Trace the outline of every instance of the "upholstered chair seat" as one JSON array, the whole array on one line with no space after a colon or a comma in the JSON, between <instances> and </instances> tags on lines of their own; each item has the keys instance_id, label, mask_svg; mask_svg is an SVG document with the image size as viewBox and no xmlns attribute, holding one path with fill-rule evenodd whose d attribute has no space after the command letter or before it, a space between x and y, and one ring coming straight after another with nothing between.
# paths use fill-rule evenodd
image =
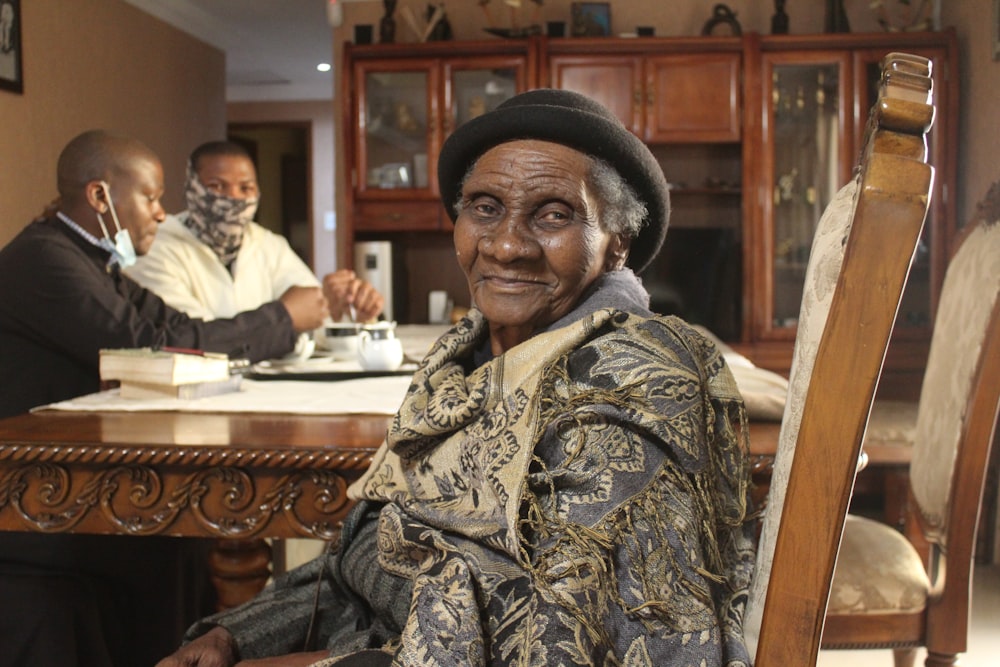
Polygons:
<instances>
[{"instance_id":1,"label":"upholstered chair seat","mask_svg":"<svg viewBox=\"0 0 1000 667\"><path fill-rule=\"evenodd\" d=\"M920 557L906 537L897 530L881 522L854 515L848 515L838 557L827 614L849 613L857 614L916 613L925 608L930 588L930 582Z\"/></svg>"}]
</instances>

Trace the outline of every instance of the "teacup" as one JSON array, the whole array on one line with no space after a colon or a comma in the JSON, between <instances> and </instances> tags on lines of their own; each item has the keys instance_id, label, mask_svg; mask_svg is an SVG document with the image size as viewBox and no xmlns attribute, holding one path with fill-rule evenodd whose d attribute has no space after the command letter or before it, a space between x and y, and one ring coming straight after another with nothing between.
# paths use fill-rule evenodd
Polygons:
<instances>
[{"instance_id":1,"label":"teacup","mask_svg":"<svg viewBox=\"0 0 1000 667\"><path fill-rule=\"evenodd\" d=\"M320 347L331 352L332 356L337 359L346 360L355 359L357 355L358 343L361 324L347 322L345 323L330 323L317 330Z\"/></svg>"},{"instance_id":2,"label":"teacup","mask_svg":"<svg viewBox=\"0 0 1000 667\"><path fill-rule=\"evenodd\" d=\"M357 358L364 370L377 371L395 371L401 366L404 357L402 343L395 335L394 331L395 327L395 322L381 322L373 325L365 326L360 333L358 340Z\"/></svg>"},{"instance_id":3,"label":"teacup","mask_svg":"<svg viewBox=\"0 0 1000 667\"><path fill-rule=\"evenodd\" d=\"M296 341L296 344L293 350L280 360L287 363L300 363L306 361L311 357L315 350L316 343L312 336L307 333L301 333Z\"/></svg>"}]
</instances>

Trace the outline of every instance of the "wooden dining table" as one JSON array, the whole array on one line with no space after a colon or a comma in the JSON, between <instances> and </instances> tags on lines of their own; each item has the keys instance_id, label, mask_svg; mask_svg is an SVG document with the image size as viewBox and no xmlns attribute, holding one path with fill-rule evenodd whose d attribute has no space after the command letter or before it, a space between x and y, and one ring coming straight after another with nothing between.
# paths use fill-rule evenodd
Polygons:
<instances>
[{"instance_id":1,"label":"wooden dining table","mask_svg":"<svg viewBox=\"0 0 1000 667\"><path fill-rule=\"evenodd\" d=\"M259 591L270 575L270 551L262 538L308 537L328 540L337 537L340 521L351 506L345 490L367 468L386 431L389 417L380 415L225 414L172 412L69 412L46 410L0 420L0 530L62 533L123 534L137 536L161 535L217 538L210 562L220 609L238 604Z\"/></svg>"},{"instance_id":2,"label":"wooden dining table","mask_svg":"<svg viewBox=\"0 0 1000 667\"><path fill-rule=\"evenodd\" d=\"M385 435L391 417L386 414L321 414L160 411L69 411L46 409L0 420L0 531L182 536L216 539L209 563L220 609L236 605L258 593L272 573L272 550L264 538L337 538L340 522L351 506L345 489L366 470ZM754 502L760 507L766 497L780 431L778 421L749 421ZM909 449L877 444L867 445L868 466L906 472Z\"/></svg>"}]
</instances>

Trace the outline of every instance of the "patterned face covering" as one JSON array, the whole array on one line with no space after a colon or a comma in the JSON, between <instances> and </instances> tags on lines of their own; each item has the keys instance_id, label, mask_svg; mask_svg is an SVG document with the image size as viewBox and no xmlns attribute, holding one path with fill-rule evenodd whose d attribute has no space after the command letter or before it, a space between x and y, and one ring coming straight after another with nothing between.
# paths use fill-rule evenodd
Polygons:
<instances>
[{"instance_id":1,"label":"patterned face covering","mask_svg":"<svg viewBox=\"0 0 1000 667\"><path fill-rule=\"evenodd\" d=\"M185 197L189 214L184 224L204 243L210 247L227 267L235 260L241 246L246 227L254 218L257 208L259 198L239 199L209 192L199 180L193 170L188 165L185 187Z\"/></svg>"}]
</instances>

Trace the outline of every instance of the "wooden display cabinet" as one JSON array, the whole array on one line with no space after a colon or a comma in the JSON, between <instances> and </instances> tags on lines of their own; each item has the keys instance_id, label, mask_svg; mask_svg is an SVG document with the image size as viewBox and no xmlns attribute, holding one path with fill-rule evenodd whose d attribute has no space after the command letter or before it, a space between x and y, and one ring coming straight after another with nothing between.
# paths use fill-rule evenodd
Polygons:
<instances>
[{"instance_id":1,"label":"wooden display cabinet","mask_svg":"<svg viewBox=\"0 0 1000 667\"><path fill-rule=\"evenodd\" d=\"M425 301L427 289L447 288L460 306L468 297L453 258L447 219L438 201L435 164L443 139L460 123L520 91L541 85L576 90L602 102L653 150L671 185L672 217L664 250L644 276L655 309L706 326L762 367L788 373L804 274L816 222L833 194L851 178L877 83L881 58L890 51L911 52L932 59L936 116L930 139L930 162L936 169L934 197L887 360L888 373L903 387L918 387L937 296L956 229L954 191L957 157L957 43L954 31L914 33L708 37L527 39L345 47L345 134L350 175L347 217L354 238L392 238L404 256L401 270L420 284L407 288L410 304ZM421 321L422 308L404 308L411 321ZM418 268L439 264L434 272Z\"/></svg>"}]
</instances>

